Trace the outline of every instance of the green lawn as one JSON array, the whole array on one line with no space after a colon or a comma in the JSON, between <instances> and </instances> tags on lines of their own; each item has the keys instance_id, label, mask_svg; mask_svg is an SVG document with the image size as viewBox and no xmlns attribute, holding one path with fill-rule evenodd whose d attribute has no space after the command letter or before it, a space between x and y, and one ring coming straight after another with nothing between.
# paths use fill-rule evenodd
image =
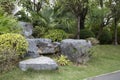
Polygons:
<instances>
[{"instance_id":1,"label":"green lawn","mask_svg":"<svg viewBox=\"0 0 120 80\"><path fill-rule=\"evenodd\" d=\"M88 77L97 75L105 73L114 71L119 70L120 70L120 46L104 45L100 45L102 46L97 46L94 48L95 50L94 56L92 58L88 63L89 64L78 66L73 65L67 66L59 67L59 70L55 71L33 71L31 70L24 72L17 68L9 72L5 73L1 75L0 76L0 80L83 80L83 79Z\"/></svg>"}]
</instances>

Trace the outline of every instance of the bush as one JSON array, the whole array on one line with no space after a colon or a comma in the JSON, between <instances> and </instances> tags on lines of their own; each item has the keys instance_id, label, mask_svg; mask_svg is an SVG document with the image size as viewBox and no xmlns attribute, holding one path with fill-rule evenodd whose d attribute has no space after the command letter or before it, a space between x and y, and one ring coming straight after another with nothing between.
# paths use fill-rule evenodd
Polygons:
<instances>
[{"instance_id":1,"label":"bush","mask_svg":"<svg viewBox=\"0 0 120 80\"><path fill-rule=\"evenodd\" d=\"M33 36L36 38L38 38L42 37L45 33L46 29L44 27L36 26L35 27L33 30Z\"/></svg>"},{"instance_id":2,"label":"bush","mask_svg":"<svg viewBox=\"0 0 120 80\"><path fill-rule=\"evenodd\" d=\"M80 31L80 37L81 39L85 39L91 37L95 37L94 33L92 31L85 29L84 29Z\"/></svg>"},{"instance_id":3,"label":"bush","mask_svg":"<svg viewBox=\"0 0 120 80\"><path fill-rule=\"evenodd\" d=\"M99 40L95 39L97 38L90 37L90 38L85 39L91 41L92 45L96 45L99 44Z\"/></svg>"},{"instance_id":4,"label":"bush","mask_svg":"<svg viewBox=\"0 0 120 80\"><path fill-rule=\"evenodd\" d=\"M55 59L59 65L63 66L71 64L70 63L70 62L67 58L66 56L63 55L59 56L59 57Z\"/></svg>"},{"instance_id":5,"label":"bush","mask_svg":"<svg viewBox=\"0 0 120 80\"><path fill-rule=\"evenodd\" d=\"M67 38L67 33L65 31L58 29L52 29L54 30L49 30L48 33L46 33L44 37L47 38L52 39L52 41L60 41Z\"/></svg>"},{"instance_id":6,"label":"bush","mask_svg":"<svg viewBox=\"0 0 120 80\"><path fill-rule=\"evenodd\" d=\"M16 19L11 15L6 14L0 7L0 34L7 33L20 33L21 31L21 29L19 25L18 24L17 19Z\"/></svg>"},{"instance_id":7,"label":"bush","mask_svg":"<svg viewBox=\"0 0 120 80\"><path fill-rule=\"evenodd\" d=\"M4 48L4 51L0 52L0 73L5 72L9 70L13 69L19 60L19 56L16 54L14 50L10 50L9 48L9 50Z\"/></svg>"},{"instance_id":8,"label":"bush","mask_svg":"<svg viewBox=\"0 0 120 80\"><path fill-rule=\"evenodd\" d=\"M103 30L103 31L100 37L99 38L100 43L103 44L111 44L112 42L112 33L111 32L107 30Z\"/></svg>"},{"instance_id":9,"label":"bush","mask_svg":"<svg viewBox=\"0 0 120 80\"><path fill-rule=\"evenodd\" d=\"M28 44L24 37L19 34L8 33L6 34L0 35L0 52L3 52L5 48L6 49L15 50L16 54L21 55L25 53L27 49L28 45Z\"/></svg>"},{"instance_id":10,"label":"bush","mask_svg":"<svg viewBox=\"0 0 120 80\"><path fill-rule=\"evenodd\" d=\"M12 67L9 67L15 65L13 63L19 59L19 56L21 56L26 53L26 52L28 45L28 44L24 37L19 34L7 33L8 34L4 34L0 35L0 66L4 66L1 68L1 71L6 69L6 68L10 69Z\"/></svg>"}]
</instances>

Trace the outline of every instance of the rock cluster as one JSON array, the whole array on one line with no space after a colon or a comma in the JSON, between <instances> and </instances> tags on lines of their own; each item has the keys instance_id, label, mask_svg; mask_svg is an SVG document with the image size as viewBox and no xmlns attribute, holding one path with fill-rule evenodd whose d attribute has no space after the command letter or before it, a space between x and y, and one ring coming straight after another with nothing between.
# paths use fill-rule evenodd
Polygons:
<instances>
[{"instance_id":1,"label":"rock cluster","mask_svg":"<svg viewBox=\"0 0 120 80\"><path fill-rule=\"evenodd\" d=\"M40 38L38 39L27 39L27 40L29 44L27 55L27 56L34 57L38 57L39 55L48 54L53 54L58 52L59 51L59 47L60 43L55 42L57 43L53 43L50 39L46 39Z\"/></svg>"},{"instance_id":2,"label":"rock cluster","mask_svg":"<svg viewBox=\"0 0 120 80\"><path fill-rule=\"evenodd\" d=\"M25 71L30 68L30 69L37 70L54 70L58 68L58 66L56 62L50 58L48 57L38 57L41 55L46 54L44 55L49 54L54 54L59 52L63 55L67 56L70 61L80 64L80 63L84 64L85 63L89 60L91 54L88 52L90 52L89 50L92 46L90 41L84 40L67 39L61 41L61 43L55 42L53 42L49 39L44 39L41 38L37 39L27 39L27 40L29 44L28 53L27 51L27 56L29 56L33 58L31 59L27 59L29 60L21 61L19 64L19 68L20 66L21 70Z\"/></svg>"}]
</instances>

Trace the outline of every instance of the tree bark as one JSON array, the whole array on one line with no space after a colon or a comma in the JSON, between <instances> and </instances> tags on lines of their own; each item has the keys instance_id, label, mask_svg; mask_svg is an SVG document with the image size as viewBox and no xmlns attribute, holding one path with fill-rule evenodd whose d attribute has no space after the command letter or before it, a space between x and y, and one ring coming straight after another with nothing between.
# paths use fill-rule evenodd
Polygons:
<instances>
[{"instance_id":1,"label":"tree bark","mask_svg":"<svg viewBox=\"0 0 120 80\"><path fill-rule=\"evenodd\" d=\"M78 21L77 19L78 24L77 29L77 39L80 39L80 26L81 18L82 17L78 16Z\"/></svg>"},{"instance_id":2,"label":"tree bark","mask_svg":"<svg viewBox=\"0 0 120 80\"><path fill-rule=\"evenodd\" d=\"M85 29L85 22L86 16L88 12L88 7L87 5L84 9L83 7L83 10L80 15L81 20L80 21L80 29Z\"/></svg>"},{"instance_id":3,"label":"tree bark","mask_svg":"<svg viewBox=\"0 0 120 80\"><path fill-rule=\"evenodd\" d=\"M114 45L118 45L117 38L117 22L115 17L114 22Z\"/></svg>"},{"instance_id":4,"label":"tree bark","mask_svg":"<svg viewBox=\"0 0 120 80\"><path fill-rule=\"evenodd\" d=\"M101 26L101 28L99 30L97 37L97 39L99 39L101 35L103 30Z\"/></svg>"},{"instance_id":5,"label":"tree bark","mask_svg":"<svg viewBox=\"0 0 120 80\"><path fill-rule=\"evenodd\" d=\"M102 21L99 27L99 33L98 31L97 39L99 39L102 33L104 25L104 17L102 15ZM103 0L99 0L101 1L99 3L101 8L103 9Z\"/></svg>"},{"instance_id":6,"label":"tree bark","mask_svg":"<svg viewBox=\"0 0 120 80\"><path fill-rule=\"evenodd\" d=\"M81 29L85 29L85 24L84 26L85 20L85 16L81 16L80 24L81 28Z\"/></svg>"},{"instance_id":7,"label":"tree bark","mask_svg":"<svg viewBox=\"0 0 120 80\"><path fill-rule=\"evenodd\" d=\"M34 6L34 12L35 10L35 0L33 0Z\"/></svg>"},{"instance_id":8,"label":"tree bark","mask_svg":"<svg viewBox=\"0 0 120 80\"><path fill-rule=\"evenodd\" d=\"M97 37L97 39L99 39L102 33L104 25L103 26L103 22L99 27L99 31Z\"/></svg>"}]
</instances>

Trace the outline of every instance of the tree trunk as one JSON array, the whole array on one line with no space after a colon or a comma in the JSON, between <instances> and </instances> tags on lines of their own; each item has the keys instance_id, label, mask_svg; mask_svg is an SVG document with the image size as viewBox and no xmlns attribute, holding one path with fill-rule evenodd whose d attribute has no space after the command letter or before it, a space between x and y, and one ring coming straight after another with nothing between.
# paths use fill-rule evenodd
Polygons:
<instances>
[{"instance_id":1,"label":"tree trunk","mask_svg":"<svg viewBox=\"0 0 120 80\"><path fill-rule=\"evenodd\" d=\"M83 10L80 15L80 19L81 17L80 22L80 29L85 29L85 25L84 25L87 13L88 13L88 7L87 5L84 9L83 7Z\"/></svg>"},{"instance_id":2,"label":"tree trunk","mask_svg":"<svg viewBox=\"0 0 120 80\"><path fill-rule=\"evenodd\" d=\"M99 31L97 37L97 39L99 39L102 33L104 25L104 17L102 15L101 19L102 17L102 21L99 27ZM101 8L103 9L103 0L99 0L101 1L99 3Z\"/></svg>"},{"instance_id":3,"label":"tree trunk","mask_svg":"<svg viewBox=\"0 0 120 80\"><path fill-rule=\"evenodd\" d=\"M102 33L104 25L103 27L103 22L99 27L99 33L98 31L97 39L99 39Z\"/></svg>"},{"instance_id":4,"label":"tree trunk","mask_svg":"<svg viewBox=\"0 0 120 80\"><path fill-rule=\"evenodd\" d=\"M85 16L81 16L80 25L80 29L85 29L84 22L85 24Z\"/></svg>"},{"instance_id":5,"label":"tree trunk","mask_svg":"<svg viewBox=\"0 0 120 80\"><path fill-rule=\"evenodd\" d=\"M117 38L117 22L115 17L114 22L114 45L118 45Z\"/></svg>"},{"instance_id":6,"label":"tree trunk","mask_svg":"<svg viewBox=\"0 0 120 80\"><path fill-rule=\"evenodd\" d=\"M99 39L102 33L103 29L102 26L99 30L97 37L97 39Z\"/></svg>"},{"instance_id":7,"label":"tree trunk","mask_svg":"<svg viewBox=\"0 0 120 80\"><path fill-rule=\"evenodd\" d=\"M35 0L33 0L34 6L34 12L35 10Z\"/></svg>"},{"instance_id":8,"label":"tree trunk","mask_svg":"<svg viewBox=\"0 0 120 80\"><path fill-rule=\"evenodd\" d=\"M78 16L78 21L77 19L78 24L77 29L77 39L80 39L80 26L81 18L82 17Z\"/></svg>"}]
</instances>

